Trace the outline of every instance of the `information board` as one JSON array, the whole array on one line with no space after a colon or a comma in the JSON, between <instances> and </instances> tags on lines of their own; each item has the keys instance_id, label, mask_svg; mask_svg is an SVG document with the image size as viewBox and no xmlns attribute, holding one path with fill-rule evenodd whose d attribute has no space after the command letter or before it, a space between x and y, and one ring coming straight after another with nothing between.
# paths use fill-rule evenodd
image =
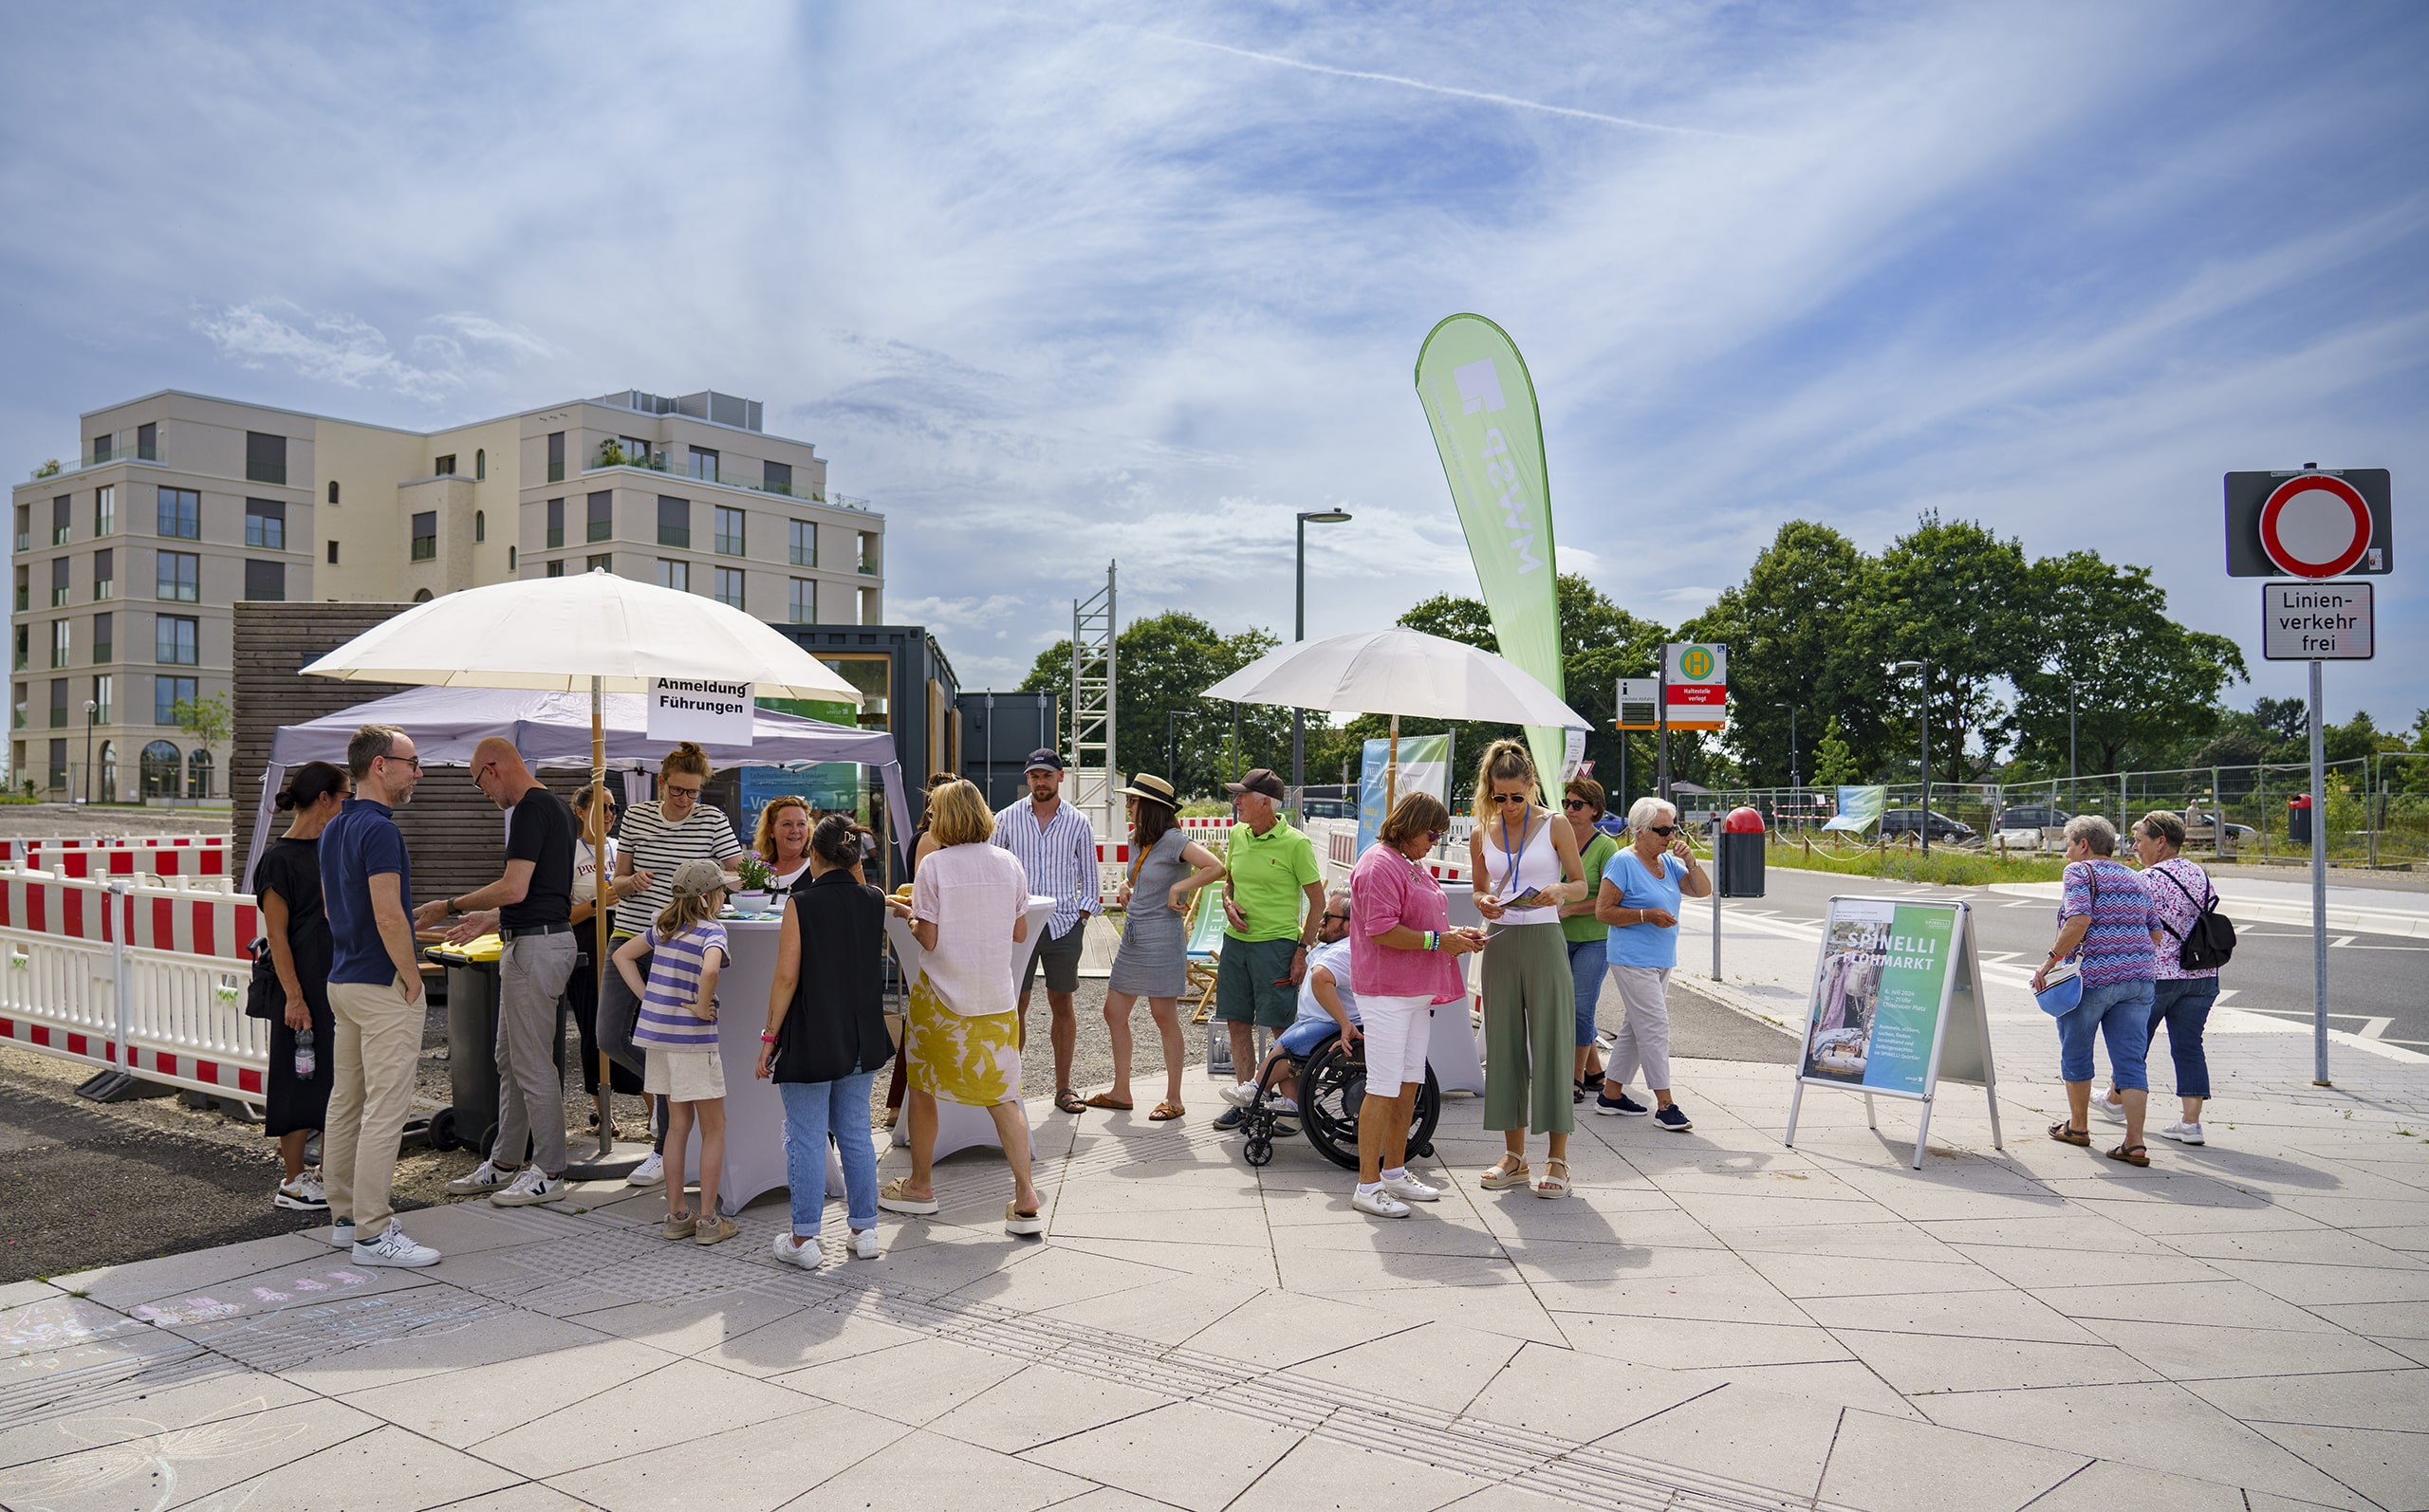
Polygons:
<instances>
[{"instance_id":1,"label":"information board","mask_svg":"<svg viewBox=\"0 0 2429 1512\"><path fill-rule=\"evenodd\" d=\"M2271 581L2263 584L2264 659L2373 659L2375 651L2373 584L2349 581Z\"/></svg>"}]
</instances>

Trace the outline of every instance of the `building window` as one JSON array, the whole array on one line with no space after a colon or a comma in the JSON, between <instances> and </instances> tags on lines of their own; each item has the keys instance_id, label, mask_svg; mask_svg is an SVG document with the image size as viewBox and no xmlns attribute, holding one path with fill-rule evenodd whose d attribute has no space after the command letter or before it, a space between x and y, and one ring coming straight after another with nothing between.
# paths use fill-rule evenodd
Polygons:
<instances>
[{"instance_id":1,"label":"building window","mask_svg":"<svg viewBox=\"0 0 2429 1512\"><path fill-rule=\"evenodd\" d=\"M476 509L474 524L474 539L476 544L486 543L486 526L485 511Z\"/></svg>"},{"instance_id":2,"label":"building window","mask_svg":"<svg viewBox=\"0 0 2429 1512\"><path fill-rule=\"evenodd\" d=\"M285 601L285 563L278 562L248 559L245 564L245 599L250 601Z\"/></svg>"},{"instance_id":3,"label":"building window","mask_svg":"<svg viewBox=\"0 0 2429 1512\"><path fill-rule=\"evenodd\" d=\"M49 743L48 786L54 790L66 788L68 782L67 742L64 739L52 739ZM62 728L55 724L53 728Z\"/></svg>"},{"instance_id":4,"label":"building window","mask_svg":"<svg viewBox=\"0 0 2429 1512\"><path fill-rule=\"evenodd\" d=\"M152 722L156 725L172 726L176 724L176 706L181 703L192 704L197 699L197 679L193 676L155 676L155 714Z\"/></svg>"},{"instance_id":5,"label":"building window","mask_svg":"<svg viewBox=\"0 0 2429 1512\"><path fill-rule=\"evenodd\" d=\"M13 655L13 669L23 671L29 666L29 645L30 626L20 623L15 629Z\"/></svg>"},{"instance_id":6,"label":"building window","mask_svg":"<svg viewBox=\"0 0 2429 1512\"><path fill-rule=\"evenodd\" d=\"M156 599L166 601L199 602L199 555L192 553L161 551L156 554Z\"/></svg>"},{"instance_id":7,"label":"building window","mask_svg":"<svg viewBox=\"0 0 2429 1512\"><path fill-rule=\"evenodd\" d=\"M747 555L745 544L745 510L719 507L713 510L714 537L714 549L716 554L741 557Z\"/></svg>"},{"instance_id":8,"label":"building window","mask_svg":"<svg viewBox=\"0 0 2429 1512\"><path fill-rule=\"evenodd\" d=\"M70 666L72 646L71 621L58 620L51 623L50 665L54 670Z\"/></svg>"},{"instance_id":9,"label":"building window","mask_svg":"<svg viewBox=\"0 0 2429 1512\"><path fill-rule=\"evenodd\" d=\"M157 533L163 538L199 540L199 496L196 490L164 487L158 488Z\"/></svg>"},{"instance_id":10,"label":"building window","mask_svg":"<svg viewBox=\"0 0 2429 1512\"><path fill-rule=\"evenodd\" d=\"M486 481L486 455L485 449L476 449L474 477L476 481Z\"/></svg>"},{"instance_id":11,"label":"building window","mask_svg":"<svg viewBox=\"0 0 2429 1512\"><path fill-rule=\"evenodd\" d=\"M550 433L547 438L547 482L553 484L564 480L566 455L565 432Z\"/></svg>"},{"instance_id":12,"label":"building window","mask_svg":"<svg viewBox=\"0 0 2429 1512\"><path fill-rule=\"evenodd\" d=\"M68 702L69 685L66 679L57 679L49 683L49 728L64 728L68 727Z\"/></svg>"},{"instance_id":13,"label":"building window","mask_svg":"<svg viewBox=\"0 0 2429 1512\"><path fill-rule=\"evenodd\" d=\"M658 559L657 580L658 586L683 592L689 592L689 563L679 560Z\"/></svg>"},{"instance_id":14,"label":"building window","mask_svg":"<svg viewBox=\"0 0 2429 1512\"><path fill-rule=\"evenodd\" d=\"M879 624L879 599L876 588L864 587L860 590L861 614L860 618L861 623L870 625Z\"/></svg>"},{"instance_id":15,"label":"building window","mask_svg":"<svg viewBox=\"0 0 2429 1512\"><path fill-rule=\"evenodd\" d=\"M71 594L71 566L69 558L63 556L51 560L51 607L64 607L68 604Z\"/></svg>"},{"instance_id":16,"label":"building window","mask_svg":"<svg viewBox=\"0 0 2429 1512\"><path fill-rule=\"evenodd\" d=\"M564 576L565 563L563 560L551 560L547 562L545 575L549 578L560 578Z\"/></svg>"},{"instance_id":17,"label":"building window","mask_svg":"<svg viewBox=\"0 0 2429 1512\"><path fill-rule=\"evenodd\" d=\"M789 580L788 598L788 619L794 623L816 623L816 582L812 580L794 578Z\"/></svg>"},{"instance_id":18,"label":"building window","mask_svg":"<svg viewBox=\"0 0 2429 1512\"><path fill-rule=\"evenodd\" d=\"M97 666L114 661L114 614L104 613L94 616L93 621L94 661Z\"/></svg>"},{"instance_id":19,"label":"building window","mask_svg":"<svg viewBox=\"0 0 2429 1512\"><path fill-rule=\"evenodd\" d=\"M613 554L598 554L589 556L585 559L585 571L613 571Z\"/></svg>"},{"instance_id":20,"label":"building window","mask_svg":"<svg viewBox=\"0 0 2429 1512\"><path fill-rule=\"evenodd\" d=\"M30 549L30 530L31 506L20 504L15 508L14 550L21 553Z\"/></svg>"},{"instance_id":21,"label":"building window","mask_svg":"<svg viewBox=\"0 0 2429 1512\"><path fill-rule=\"evenodd\" d=\"M30 608L30 566L21 562L14 567L14 612L23 613Z\"/></svg>"},{"instance_id":22,"label":"building window","mask_svg":"<svg viewBox=\"0 0 2429 1512\"><path fill-rule=\"evenodd\" d=\"M326 500L329 505L335 506L340 504L340 483L332 478L327 485L326 491Z\"/></svg>"},{"instance_id":23,"label":"building window","mask_svg":"<svg viewBox=\"0 0 2429 1512\"><path fill-rule=\"evenodd\" d=\"M115 559L115 548L104 548L94 553L94 581L92 598L96 602L114 599Z\"/></svg>"},{"instance_id":24,"label":"building window","mask_svg":"<svg viewBox=\"0 0 2429 1512\"><path fill-rule=\"evenodd\" d=\"M143 423L137 428L137 456L139 460L155 461L158 460L158 425L154 423Z\"/></svg>"},{"instance_id":25,"label":"building window","mask_svg":"<svg viewBox=\"0 0 2429 1512\"><path fill-rule=\"evenodd\" d=\"M198 666L198 618L162 615L156 617L156 662L162 665L176 666Z\"/></svg>"},{"instance_id":26,"label":"building window","mask_svg":"<svg viewBox=\"0 0 2429 1512\"><path fill-rule=\"evenodd\" d=\"M139 779L141 795L146 798L176 797L182 758L179 749L172 743L163 740L152 742L143 747L139 754ZM155 723L168 723L164 719Z\"/></svg>"},{"instance_id":27,"label":"building window","mask_svg":"<svg viewBox=\"0 0 2429 1512\"><path fill-rule=\"evenodd\" d=\"M247 480L283 486L287 482L287 437L251 432L247 433Z\"/></svg>"},{"instance_id":28,"label":"building window","mask_svg":"<svg viewBox=\"0 0 2429 1512\"><path fill-rule=\"evenodd\" d=\"M431 590L427 588L423 588L417 591L411 601L417 604L432 601L434 596Z\"/></svg>"},{"instance_id":29,"label":"building window","mask_svg":"<svg viewBox=\"0 0 2429 1512\"><path fill-rule=\"evenodd\" d=\"M100 746L99 764L100 773L96 792L105 802L116 802L119 790L115 742L105 739Z\"/></svg>"},{"instance_id":30,"label":"building window","mask_svg":"<svg viewBox=\"0 0 2429 1512\"><path fill-rule=\"evenodd\" d=\"M858 532L858 570L862 575L877 576L880 571L878 556L878 538L873 532Z\"/></svg>"},{"instance_id":31,"label":"building window","mask_svg":"<svg viewBox=\"0 0 2429 1512\"><path fill-rule=\"evenodd\" d=\"M332 538L326 544L326 562L331 565L337 565L340 562L340 542Z\"/></svg>"},{"instance_id":32,"label":"building window","mask_svg":"<svg viewBox=\"0 0 2429 1512\"><path fill-rule=\"evenodd\" d=\"M246 502L246 545L256 549L286 550L286 517L284 502L248 498Z\"/></svg>"},{"instance_id":33,"label":"building window","mask_svg":"<svg viewBox=\"0 0 2429 1512\"><path fill-rule=\"evenodd\" d=\"M91 449L91 459L96 464L109 461L113 455L114 434L104 434L93 438Z\"/></svg>"},{"instance_id":34,"label":"building window","mask_svg":"<svg viewBox=\"0 0 2429 1512\"><path fill-rule=\"evenodd\" d=\"M561 549L565 544L565 500L560 498L547 500L545 516L546 526L545 547L550 550Z\"/></svg>"},{"instance_id":35,"label":"building window","mask_svg":"<svg viewBox=\"0 0 2429 1512\"><path fill-rule=\"evenodd\" d=\"M612 490L590 493L586 505L586 541L592 543L609 541L613 536Z\"/></svg>"},{"instance_id":36,"label":"building window","mask_svg":"<svg viewBox=\"0 0 2429 1512\"><path fill-rule=\"evenodd\" d=\"M92 678L92 703L96 706L90 716L90 722L97 725L108 725L113 723L114 677L108 674L101 674Z\"/></svg>"},{"instance_id":37,"label":"building window","mask_svg":"<svg viewBox=\"0 0 2429 1512\"><path fill-rule=\"evenodd\" d=\"M690 520L690 501L660 495L658 501L658 523L657 544L688 549L691 544Z\"/></svg>"},{"instance_id":38,"label":"building window","mask_svg":"<svg viewBox=\"0 0 2429 1512\"><path fill-rule=\"evenodd\" d=\"M197 747L187 753L187 796L191 799L204 800L212 797L213 776L213 761L207 747Z\"/></svg>"},{"instance_id":39,"label":"building window","mask_svg":"<svg viewBox=\"0 0 2429 1512\"><path fill-rule=\"evenodd\" d=\"M436 556L436 511L419 511L411 516L410 560L417 562L434 560Z\"/></svg>"},{"instance_id":40,"label":"building window","mask_svg":"<svg viewBox=\"0 0 2429 1512\"><path fill-rule=\"evenodd\" d=\"M791 465L773 461L764 461L762 490L788 496L792 494L792 470Z\"/></svg>"},{"instance_id":41,"label":"building window","mask_svg":"<svg viewBox=\"0 0 2429 1512\"><path fill-rule=\"evenodd\" d=\"M714 570L714 596L718 602L738 610L744 609L744 570L717 566Z\"/></svg>"},{"instance_id":42,"label":"building window","mask_svg":"<svg viewBox=\"0 0 2429 1512\"><path fill-rule=\"evenodd\" d=\"M28 698L28 690L26 684L16 684L13 688L13 698L11 713L11 729L22 729L26 726Z\"/></svg>"},{"instance_id":43,"label":"building window","mask_svg":"<svg viewBox=\"0 0 2429 1512\"><path fill-rule=\"evenodd\" d=\"M95 498L94 534L97 538L111 535L115 528L115 484L97 489Z\"/></svg>"},{"instance_id":44,"label":"building window","mask_svg":"<svg viewBox=\"0 0 2429 1512\"><path fill-rule=\"evenodd\" d=\"M697 479L714 482L718 480L719 452L693 445L689 450L689 471L691 476Z\"/></svg>"},{"instance_id":45,"label":"building window","mask_svg":"<svg viewBox=\"0 0 2429 1512\"><path fill-rule=\"evenodd\" d=\"M51 535L51 545L63 545L68 544L72 535L72 495L56 497L53 502L53 516Z\"/></svg>"},{"instance_id":46,"label":"building window","mask_svg":"<svg viewBox=\"0 0 2429 1512\"><path fill-rule=\"evenodd\" d=\"M817 529L815 522L793 520L788 522L788 560L790 564L814 568L817 564Z\"/></svg>"},{"instance_id":47,"label":"building window","mask_svg":"<svg viewBox=\"0 0 2429 1512\"><path fill-rule=\"evenodd\" d=\"M437 457L435 461L433 469L434 475L454 475L456 470L456 457L452 453Z\"/></svg>"}]
</instances>

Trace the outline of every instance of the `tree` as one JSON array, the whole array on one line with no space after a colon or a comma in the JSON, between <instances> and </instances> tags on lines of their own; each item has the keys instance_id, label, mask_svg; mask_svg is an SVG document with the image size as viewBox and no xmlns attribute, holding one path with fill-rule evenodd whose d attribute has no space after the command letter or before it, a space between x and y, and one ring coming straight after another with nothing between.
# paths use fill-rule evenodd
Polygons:
<instances>
[{"instance_id":1,"label":"tree","mask_svg":"<svg viewBox=\"0 0 2429 1512\"><path fill-rule=\"evenodd\" d=\"M2019 753L2056 770L2067 769L2070 693L2082 769L2104 774L2135 765L2173 765L2186 761L2220 726L2219 692L2247 674L2240 649L2226 637L2187 630L2165 616L2166 595L2144 567L2113 565L2087 549L2038 561L2030 567L2026 591L2034 609L2031 655L2011 674L2020 696L2011 723L2020 735Z\"/></svg>"},{"instance_id":2,"label":"tree","mask_svg":"<svg viewBox=\"0 0 2429 1512\"><path fill-rule=\"evenodd\" d=\"M1227 636L1193 614L1172 611L1131 622L1117 636L1116 758L1124 770L1164 774L1173 761L1172 779L1182 795L1215 794L1233 774L1232 706L1203 701L1202 691L1279 644L1272 633L1256 627ZM1289 709L1240 705L1241 749L1239 770L1268 765L1287 774L1289 764L1290 717ZM1066 738L1071 677L1071 643L1066 638L1040 652L1021 690L1054 691L1064 696ZM1326 769L1316 765L1312 738L1309 769L1312 780ZM1167 748L1167 714L1172 715L1172 753Z\"/></svg>"},{"instance_id":3,"label":"tree","mask_svg":"<svg viewBox=\"0 0 2429 1512\"><path fill-rule=\"evenodd\" d=\"M213 746L229 739L232 729L232 715L228 694L216 691L206 697L195 699L178 699L172 705L172 720L200 746L209 759ZM233 793L232 773L229 792Z\"/></svg>"},{"instance_id":4,"label":"tree","mask_svg":"<svg viewBox=\"0 0 2429 1512\"><path fill-rule=\"evenodd\" d=\"M1787 786L1792 769L1808 775L1819 773L1817 761L1790 761L1790 732L1811 742L1824 728L1836 725L1844 752L1863 770L1879 763L1886 735L1879 658L1859 631L1876 591L1876 564L1838 530L1802 520L1787 522L1753 563L1743 585L1726 590L1712 607L1681 628L1682 638L1725 644L1730 650L1730 740L1743 764L1748 783Z\"/></svg>"},{"instance_id":5,"label":"tree","mask_svg":"<svg viewBox=\"0 0 2429 1512\"><path fill-rule=\"evenodd\" d=\"M1866 631L1857 641L1881 662L1918 659L1927 662L1930 686L1925 718L1943 778L1954 783L1969 780L1974 766L1964 748L1969 737L1980 739L1985 756L1993 756L2007 741L2007 726L1993 685L2036 660L2027 563L2019 540L2002 540L1975 522L1942 522L1936 511L1922 515L1916 529L1893 543L1879 560ZM1914 719L1915 693L1896 691L1886 672L1876 672L1881 700L1894 727Z\"/></svg>"},{"instance_id":6,"label":"tree","mask_svg":"<svg viewBox=\"0 0 2429 1512\"><path fill-rule=\"evenodd\" d=\"M1815 785L1832 787L1856 782L1862 770L1842 733L1836 716L1831 716L1826 722L1821 738L1816 747L1812 782Z\"/></svg>"}]
</instances>

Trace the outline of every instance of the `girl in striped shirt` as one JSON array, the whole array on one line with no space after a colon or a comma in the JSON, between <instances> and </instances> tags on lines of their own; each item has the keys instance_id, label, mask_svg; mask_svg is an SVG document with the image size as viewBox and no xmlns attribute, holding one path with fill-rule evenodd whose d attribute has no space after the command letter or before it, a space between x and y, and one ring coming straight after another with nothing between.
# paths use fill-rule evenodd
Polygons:
<instances>
[{"instance_id":1,"label":"girl in striped shirt","mask_svg":"<svg viewBox=\"0 0 2429 1512\"><path fill-rule=\"evenodd\" d=\"M717 977L729 956L727 931L715 917L725 899L726 876L715 860L693 859L677 868L671 883L672 900L647 931L625 942L613 955L619 972L640 1001L633 1041L645 1054L645 1090L668 1100L668 1148L676 1153L677 1174L666 1182L667 1209L662 1237L707 1245L733 1237L739 1226L716 1211L717 1181L724 1152L724 1077L715 1026ZM695 1120L700 1133L700 1205L696 1219L687 1208L678 1168ZM646 983L640 978L639 962L645 955L652 957Z\"/></svg>"}]
</instances>

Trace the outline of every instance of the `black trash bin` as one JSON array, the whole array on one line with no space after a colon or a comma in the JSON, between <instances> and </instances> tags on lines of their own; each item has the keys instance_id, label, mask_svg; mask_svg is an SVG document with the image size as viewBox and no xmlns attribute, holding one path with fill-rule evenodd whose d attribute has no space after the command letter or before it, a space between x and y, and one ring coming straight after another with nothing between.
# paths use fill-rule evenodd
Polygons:
<instances>
[{"instance_id":1,"label":"black trash bin","mask_svg":"<svg viewBox=\"0 0 2429 1512\"><path fill-rule=\"evenodd\" d=\"M1742 806L1733 810L1722 821L1716 858L1716 891L1720 896L1731 898L1759 898L1764 896L1767 834L1764 820L1756 809Z\"/></svg>"},{"instance_id":2,"label":"black trash bin","mask_svg":"<svg viewBox=\"0 0 2429 1512\"><path fill-rule=\"evenodd\" d=\"M430 1117L430 1145L435 1149L472 1148L487 1158L494 1145L499 1107L499 1084L495 1049L500 968L495 958L478 959L453 949L433 947L424 953L446 967L451 1104ZM564 1066L565 1015L562 1001L557 1014L553 1047L557 1066ZM515 1157L518 1166L528 1159L528 1150Z\"/></svg>"},{"instance_id":3,"label":"black trash bin","mask_svg":"<svg viewBox=\"0 0 2429 1512\"><path fill-rule=\"evenodd\" d=\"M2289 805L2289 837L2291 843L2308 847L2312 838L2312 802L2310 794L2299 794L2290 800Z\"/></svg>"}]
</instances>

